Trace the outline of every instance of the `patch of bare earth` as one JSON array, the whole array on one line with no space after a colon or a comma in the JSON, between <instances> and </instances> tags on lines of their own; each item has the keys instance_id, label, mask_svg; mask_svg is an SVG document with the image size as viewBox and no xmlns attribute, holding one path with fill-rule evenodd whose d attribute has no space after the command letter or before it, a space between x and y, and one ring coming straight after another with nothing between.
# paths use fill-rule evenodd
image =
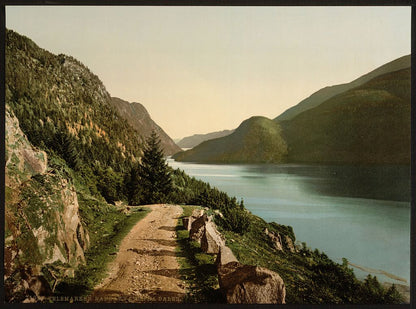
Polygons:
<instances>
[{"instance_id":1,"label":"patch of bare earth","mask_svg":"<svg viewBox=\"0 0 416 309\"><path fill-rule=\"evenodd\" d=\"M109 268L109 275L94 291L91 298L91 302L147 303L177 303L182 302L186 294L185 283L180 279L179 270L175 249L176 245L176 234L175 230L178 218L182 213L182 208L177 205L168 205L159 204L148 206L152 211L135 225L121 243L119 252Z\"/></svg>"}]
</instances>

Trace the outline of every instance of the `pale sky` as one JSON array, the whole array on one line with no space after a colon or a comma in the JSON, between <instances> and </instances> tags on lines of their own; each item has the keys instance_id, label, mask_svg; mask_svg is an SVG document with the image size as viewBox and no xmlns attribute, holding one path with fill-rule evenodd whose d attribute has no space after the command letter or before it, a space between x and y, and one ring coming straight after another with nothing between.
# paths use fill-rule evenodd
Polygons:
<instances>
[{"instance_id":1,"label":"pale sky","mask_svg":"<svg viewBox=\"0 0 416 309\"><path fill-rule=\"evenodd\" d=\"M77 58L102 80L110 94L128 101L142 103L156 122L174 139L194 134L235 128L244 120L252 116L258 115L274 118L322 87L351 81L381 65L411 52L411 7L159 7L138 6L133 7L19 6L6 6L6 27L27 36L40 46L56 54L63 53Z\"/></svg>"}]
</instances>

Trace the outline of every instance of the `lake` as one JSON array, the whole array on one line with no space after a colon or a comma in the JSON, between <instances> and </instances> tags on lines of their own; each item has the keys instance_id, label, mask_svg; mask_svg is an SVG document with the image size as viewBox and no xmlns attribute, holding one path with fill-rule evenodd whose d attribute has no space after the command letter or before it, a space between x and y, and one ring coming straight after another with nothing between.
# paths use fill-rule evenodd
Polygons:
<instances>
[{"instance_id":1,"label":"lake","mask_svg":"<svg viewBox=\"0 0 416 309\"><path fill-rule=\"evenodd\" d=\"M281 224L293 226L298 242L306 242L309 247L323 251L339 264L344 256L351 263L362 268L353 268L358 278L363 278L370 272L382 281L409 285L410 279L410 166L332 166L310 165L211 165L177 162L168 158L169 165L183 170L189 175L207 182L230 195L244 200L245 206L254 214L263 218L268 222L274 221ZM397 280L394 276L399 277L407 281Z\"/></svg>"}]
</instances>

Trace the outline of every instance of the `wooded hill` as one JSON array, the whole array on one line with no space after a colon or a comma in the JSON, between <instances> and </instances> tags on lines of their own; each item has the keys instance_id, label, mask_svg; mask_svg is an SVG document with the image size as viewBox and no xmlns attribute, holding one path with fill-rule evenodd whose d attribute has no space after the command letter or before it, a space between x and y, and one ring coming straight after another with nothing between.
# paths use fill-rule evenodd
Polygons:
<instances>
[{"instance_id":1,"label":"wooded hill","mask_svg":"<svg viewBox=\"0 0 416 309\"><path fill-rule=\"evenodd\" d=\"M256 130L257 123L250 118L242 123L254 127L243 132L239 128L235 133L223 138L208 141L188 151L176 154L174 158L179 161L229 163L319 163L330 164L334 163L353 164L410 164L410 111L411 107L410 82L410 56L405 56L385 65L350 83L328 88L324 88L275 119L275 132L271 135L269 130ZM256 137L249 133L256 131ZM267 118L263 118L263 123L267 122Z\"/></svg>"}]
</instances>

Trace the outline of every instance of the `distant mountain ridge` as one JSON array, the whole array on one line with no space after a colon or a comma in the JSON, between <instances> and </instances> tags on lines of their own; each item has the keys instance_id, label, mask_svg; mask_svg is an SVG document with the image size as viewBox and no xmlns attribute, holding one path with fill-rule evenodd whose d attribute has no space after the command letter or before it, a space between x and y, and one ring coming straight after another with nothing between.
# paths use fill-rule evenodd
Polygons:
<instances>
[{"instance_id":1,"label":"distant mountain ridge","mask_svg":"<svg viewBox=\"0 0 416 309\"><path fill-rule=\"evenodd\" d=\"M142 104L135 102L129 102L116 97L112 97L110 103L113 107L114 106L120 115L122 117L127 120L130 126L137 130L145 138L149 136L153 130L159 135L161 141L161 145L166 155L171 155L182 150L174 143L174 142L164 131L161 127L154 122L145 108Z\"/></svg>"},{"instance_id":2,"label":"distant mountain ridge","mask_svg":"<svg viewBox=\"0 0 416 309\"><path fill-rule=\"evenodd\" d=\"M410 164L410 145L411 127L410 68L381 75L360 86L342 93L333 97L316 107L299 114L291 120L279 122L283 129L285 138L290 148L288 158L289 162L361 163L366 164Z\"/></svg>"},{"instance_id":3,"label":"distant mountain ridge","mask_svg":"<svg viewBox=\"0 0 416 309\"><path fill-rule=\"evenodd\" d=\"M231 134L236 130L223 130L205 134L195 134L191 136L185 137L181 139L177 142L177 145L182 148L192 148L200 144L205 141L209 140L226 136Z\"/></svg>"},{"instance_id":4,"label":"distant mountain ridge","mask_svg":"<svg viewBox=\"0 0 416 309\"><path fill-rule=\"evenodd\" d=\"M281 129L279 124L265 117L255 116L243 121L238 128L231 134L224 137L208 140L189 150L175 154L173 158L179 161L201 162L208 163L244 163L248 162L259 163L270 163L281 162L287 154L287 146L281 135Z\"/></svg>"},{"instance_id":5,"label":"distant mountain ridge","mask_svg":"<svg viewBox=\"0 0 416 309\"><path fill-rule=\"evenodd\" d=\"M383 74L407 68L411 65L411 55L406 55L381 66L374 70L358 78L351 82L327 87L321 89L316 92L296 105L290 108L274 119L277 120L289 120L302 112L315 107L332 97L336 95L359 86L369 81L374 78Z\"/></svg>"},{"instance_id":6,"label":"distant mountain ridge","mask_svg":"<svg viewBox=\"0 0 416 309\"><path fill-rule=\"evenodd\" d=\"M237 130L231 135L205 142L188 151L179 153L173 158L179 161L185 161L209 163L309 163L332 164L410 164L410 142L411 130L410 113L411 109L410 84L410 56L405 56L389 63L361 77L352 83L322 89L313 95L316 100L304 100L305 105L299 104L291 113L291 119L281 120L279 115L274 121L277 125L273 134L268 130L246 129L251 126L274 128L267 121L273 121L263 117L259 126L259 117L253 117L243 122ZM276 156L271 154L276 150ZM352 88L356 84L361 84ZM327 96L331 97L323 100Z\"/></svg>"}]
</instances>

